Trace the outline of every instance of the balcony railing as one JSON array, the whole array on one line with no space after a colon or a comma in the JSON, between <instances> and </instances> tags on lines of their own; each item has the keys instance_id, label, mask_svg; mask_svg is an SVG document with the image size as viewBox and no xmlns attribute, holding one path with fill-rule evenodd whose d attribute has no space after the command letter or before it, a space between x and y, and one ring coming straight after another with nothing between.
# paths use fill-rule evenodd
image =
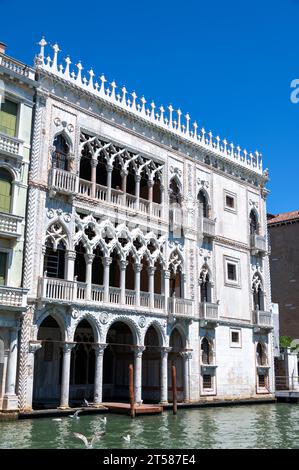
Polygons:
<instances>
[{"instance_id":1,"label":"balcony railing","mask_svg":"<svg viewBox=\"0 0 299 470\"><path fill-rule=\"evenodd\" d=\"M34 77L35 73L34 70L27 66L7 56L0 55L0 65L12 71L17 74L30 79L34 81Z\"/></svg>"},{"instance_id":2,"label":"balcony railing","mask_svg":"<svg viewBox=\"0 0 299 470\"><path fill-rule=\"evenodd\" d=\"M199 317L206 320L217 321L219 317L219 312L218 314L219 306L217 303L201 302L199 305Z\"/></svg>"},{"instance_id":3,"label":"balcony railing","mask_svg":"<svg viewBox=\"0 0 299 470\"><path fill-rule=\"evenodd\" d=\"M253 317L253 324L263 328L272 328L272 314L271 312L256 310L255 309L252 313Z\"/></svg>"},{"instance_id":4,"label":"balcony railing","mask_svg":"<svg viewBox=\"0 0 299 470\"><path fill-rule=\"evenodd\" d=\"M262 236L256 234L252 234L250 238L250 247L253 253L258 253L265 254L267 251L267 247L266 238Z\"/></svg>"},{"instance_id":5,"label":"balcony railing","mask_svg":"<svg viewBox=\"0 0 299 470\"><path fill-rule=\"evenodd\" d=\"M8 154L16 156L23 156L23 141L18 139L17 138L8 136L4 134L0 133L0 151L3 151Z\"/></svg>"},{"instance_id":6,"label":"balcony railing","mask_svg":"<svg viewBox=\"0 0 299 470\"><path fill-rule=\"evenodd\" d=\"M1 235L8 238L19 238L21 235L21 223L23 219L23 217L17 216L12 214L0 212L0 235Z\"/></svg>"},{"instance_id":7,"label":"balcony railing","mask_svg":"<svg viewBox=\"0 0 299 470\"><path fill-rule=\"evenodd\" d=\"M68 194L75 194L78 190L77 183L78 179L76 175L67 171L56 168L52 168L50 175L50 184L53 189L60 192Z\"/></svg>"},{"instance_id":8,"label":"balcony railing","mask_svg":"<svg viewBox=\"0 0 299 470\"><path fill-rule=\"evenodd\" d=\"M173 297L172 297L168 299L168 313L174 315L189 316L187 317L193 316L193 301L188 299L179 298Z\"/></svg>"},{"instance_id":9,"label":"balcony railing","mask_svg":"<svg viewBox=\"0 0 299 470\"><path fill-rule=\"evenodd\" d=\"M203 228L202 226L203 231L203 235L207 237L211 238L215 237L215 221L207 218L203 218Z\"/></svg>"},{"instance_id":10,"label":"balcony railing","mask_svg":"<svg viewBox=\"0 0 299 470\"><path fill-rule=\"evenodd\" d=\"M25 308L27 304L27 290L21 288L17 288L5 286L0 286L0 308L14 307L15 308Z\"/></svg>"}]
</instances>

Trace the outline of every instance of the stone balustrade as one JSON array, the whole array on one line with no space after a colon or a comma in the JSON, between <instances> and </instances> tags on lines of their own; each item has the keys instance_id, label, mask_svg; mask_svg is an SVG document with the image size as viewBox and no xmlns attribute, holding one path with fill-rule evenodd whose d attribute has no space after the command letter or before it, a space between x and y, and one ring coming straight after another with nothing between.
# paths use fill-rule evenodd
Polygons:
<instances>
[{"instance_id":1,"label":"stone balustrade","mask_svg":"<svg viewBox=\"0 0 299 470\"><path fill-rule=\"evenodd\" d=\"M263 236L258 235L256 234L252 234L250 238L250 247L252 252L254 253L258 253L265 254L267 251L267 245L266 238Z\"/></svg>"},{"instance_id":2,"label":"stone balustrade","mask_svg":"<svg viewBox=\"0 0 299 470\"><path fill-rule=\"evenodd\" d=\"M200 319L216 321L219 317L219 304L217 303L205 302L201 302L199 305L199 317Z\"/></svg>"},{"instance_id":3,"label":"stone balustrade","mask_svg":"<svg viewBox=\"0 0 299 470\"><path fill-rule=\"evenodd\" d=\"M203 218L203 226L202 224L203 235L207 237L212 238L215 236L215 225L216 225L215 221L207 218Z\"/></svg>"},{"instance_id":4,"label":"stone balustrade","mask_svg":"<svg viewBox=\"0 0 299 470\"><path fill-rule=\"evenodd\" d=\"M35 79L35 71L29 67L21 63L16 60L5 55L0 54L0 66L4 67L9 70L17 74L30 79L33 80Z\"/></svg>"},{"instance_id":5,"label":"stone balustrade","mask_svg":"<svg viewBox=\"0 0 299 470\"><path fill-rule=\"evenodd\" d=\"M193 309L193 302L192 300L175 297L172 297L168 299L168 313L175 316L184 316L193 317L194 314Z\"/></svg>"},{"instance_id":6,"label":"stone balustrade","mask_svg":"<svg viewBox=\"0 0 299 470\"><path fill-rule=\"evenodd\" d=\"M12 214L1 212L0 213L0 235L10 238L19 238L21 235L21 223L23 219L23 217L17 216Z\"/></svg>"},{"instance_id":7,"label":"stone balustrade","mask_svg":"<svg viewBox=\"0 0 299 470\"><path fill-rule=\"evenodd\" d=\"M23 141L14 137L11 137L7 135L0 133L0 150L8 154L22 157L23 155Z\"/></svg>"},{"instance_id":8,"label":"stone balustrade","mask_svg":"<svg viewBox=\"0 0 299 470\"><path fill-rule=\"evenodd\" d=\"M252 318L253 324L263 328L271 328L273 327L272 320L272 313L270 312L258 310L254 310L252 313Z\"/></svg>"},{"instance_id":9,"label":"stone balustrade","mask_svg":"<svg viewBox=\"0 0 299 470\"><path fill-rule=\"evenodd\" d=\"M76 175L67 171L56 168L52 168L50 175L50 185L54 190L58 190L60 192L68 194L69 193L74 194L78 192L78 186L77 188L78 179Z\"/></svg>"},{"instance_id":10,"label":"stone balustrade","mask_svg":"<svg viewBox=\"0 0 299 470\"><path fill-rule=\"evenodd\" d=\"M76 72L70 70L71 59L66 55L65 66L58 64L58 54L60 50L58 44L53 44L52 49L54 50L52 59L49 55L45 59L45 47L48 43L43 39L39 42L40 48L40 52L36 62L38 68L55 75L75 86L123 110L126 110L144 120L154 124L168 131L197 146L206 153L211 153L227 159L261 175L263 173L262 166L262 155L257 150L253 153L243 150L238 146L208 132L204 128L200 129L196 121L191 124L191 119L188 113L183 117L183 112L179 109L175 110L170 104L166 110L162 105L158 109L156 105L152 100L150 106L146 106L147 101L144 97L138 98L135 92L129 95L127 89L123 86L118 93L117 86L114 80L109 85L104 75L99 76L100 83L94 81L95 74L91 68L88 72L88 78L82 75L83 66L80 61L76 64Z\"/></svg>"},{"instance_id":11,"label":"stone balustrade","mask_svg":"<svg viewBox=\"0 0 299 470\"><path fill-rule=\"evenodd\" d=\"M0 286L0 309L6 308L8 307L21 308L25 308L27 304L27 290L20 288L11 287L7 286Z\"/></svg>"}]
</instances>

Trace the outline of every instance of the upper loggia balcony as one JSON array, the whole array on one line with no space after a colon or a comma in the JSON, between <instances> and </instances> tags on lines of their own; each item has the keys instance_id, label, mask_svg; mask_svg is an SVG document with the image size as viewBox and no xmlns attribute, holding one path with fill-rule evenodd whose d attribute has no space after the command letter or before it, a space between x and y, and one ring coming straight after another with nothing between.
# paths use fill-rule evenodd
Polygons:
<instances>
[{"instance_id":1,"label":"upper loggia balcony","mask_svg":"<svg viewBox=\"0 0 299 470\"><path fill-rule=\"evenodd\" d=\"M263 256L267 253L267 245L266 238L263 236L253 233L250 237L250 247L252 254L259 254Z\"/></svg>"},{"instance_id":2,"label":"upper loggia balcony","mask_svg":"<svg viewBox=\"0 0 299 470\"><path fill-rule=\"evenodd\" d=\"M16 239L16 240L20 238L21 236L21 224L23 220L23 217L8 213L4 212L0 212L0 236L4 237L5 238Z\"/></svg>"}]
</instances>

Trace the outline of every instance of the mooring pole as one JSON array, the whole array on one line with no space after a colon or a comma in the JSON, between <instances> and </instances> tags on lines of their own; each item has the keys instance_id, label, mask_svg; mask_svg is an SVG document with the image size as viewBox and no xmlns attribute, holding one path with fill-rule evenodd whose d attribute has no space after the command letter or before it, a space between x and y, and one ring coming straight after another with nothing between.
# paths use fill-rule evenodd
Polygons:
<instances>
[{"instance_id":1,"label":"mooring pole","mask_svg":"<svg viewBox=\"0 0 299 470\"><path fill-rule=\"evenodd\" d=\"M130 407L130 412L131 418L134 418L135 416L135 406L134 387L134 369L132 364L130 364L129 367L129 389Z\"/></svg>"},{"instance_id":2,"label":"mooring pole","mask_svg":"<svg viewBox=\"0 0 299 470\"><path fill-rule=\"evenodd\" d=\"M172 387L173 405L173 414L176 415L177 413L177 394L176 377L176 368L173 364L172 366Z\"/></svg>"}]
</instances>

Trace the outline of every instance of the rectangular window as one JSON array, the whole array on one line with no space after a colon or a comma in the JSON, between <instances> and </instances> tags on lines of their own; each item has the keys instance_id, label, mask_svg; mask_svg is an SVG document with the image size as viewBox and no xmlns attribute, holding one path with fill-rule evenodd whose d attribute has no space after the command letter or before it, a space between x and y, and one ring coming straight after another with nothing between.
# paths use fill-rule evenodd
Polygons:
<instances>
[{"instance_id":1,"label":"rectangular window","mask_svg":"<svg viewBox=\"0 0 299 470\"><path fill-rule=\"evenodd\" d=\"M241 348L241 330L239 329L230 329L230 346L232 347Z\"/></svg>"},{"instance_id":2,"label":"rectangular window","mask_svg":"<svg viewBox=\"0 0 299 470\"><path fill-rule=\"evenodd\" d=\"M230 208L234 208L235 206L235 201L233 197L232 196L228 196L227 194L226 199L226 206Z\"/></svg>"},{"instance_id":3,"label":"rectangular window","mask_svg":"<svg viewBox=\"0 0 299 470\"><path fill-rule=\"evenodd\" d=\"M233 330L231 337L232 344L233 343L239 343L239 332L234 332Z\"/></svg>"},{"instance_id":4,"label":"rectangular window","mask_svg":"<svg viewBox=\"0 0 299 470\"><path fill-rule=\"evenodd\" d=\"M259 388L265 388L266 386L266 378L265 374L258 374L258 384Z\"/></svg>"},{"instance_id":5,"label":"rectangular window","mask_svg":"<svg viewBox=\"0 0 299 470\"><path fill-rule=\"evenodd\" d=\"M6 279L7 261L7 253L1 252L0 252L0 285L5 285L6 283Z\"/></svg>"},{"instance_id":6,"label":"rectangular window","mask_svg":"<svg viewBox=\"0 0 299 470\"><path fill-rule=\"evenodd\" d=\"M236 265L234 264L228 263L227 266L227 278L230 280L236 281L237 280Z\"/></svg>"},{"instance_id":7,"label":"rectangular window","mask_svg":"<svg viewBox=\"0 0 299 470\"><path fill-rule=\"evenodd\" d=\"M12 137L16 136L17 117L18 109L18 105L15 103L11 101L7 100L5 100L5 102L1 104L0 111L0 132Z\"/></svg>"},{"instance_id":8,"label":"rectangular window","mask_svg":"<svg viewBox=\"0 0 299 470\"><path fill-rule=\"evenodd\" d=\"M211 375L205 374L203 376L203 389L211 389L212 387L212 379Z\"/></svg>"}]
</instances>

